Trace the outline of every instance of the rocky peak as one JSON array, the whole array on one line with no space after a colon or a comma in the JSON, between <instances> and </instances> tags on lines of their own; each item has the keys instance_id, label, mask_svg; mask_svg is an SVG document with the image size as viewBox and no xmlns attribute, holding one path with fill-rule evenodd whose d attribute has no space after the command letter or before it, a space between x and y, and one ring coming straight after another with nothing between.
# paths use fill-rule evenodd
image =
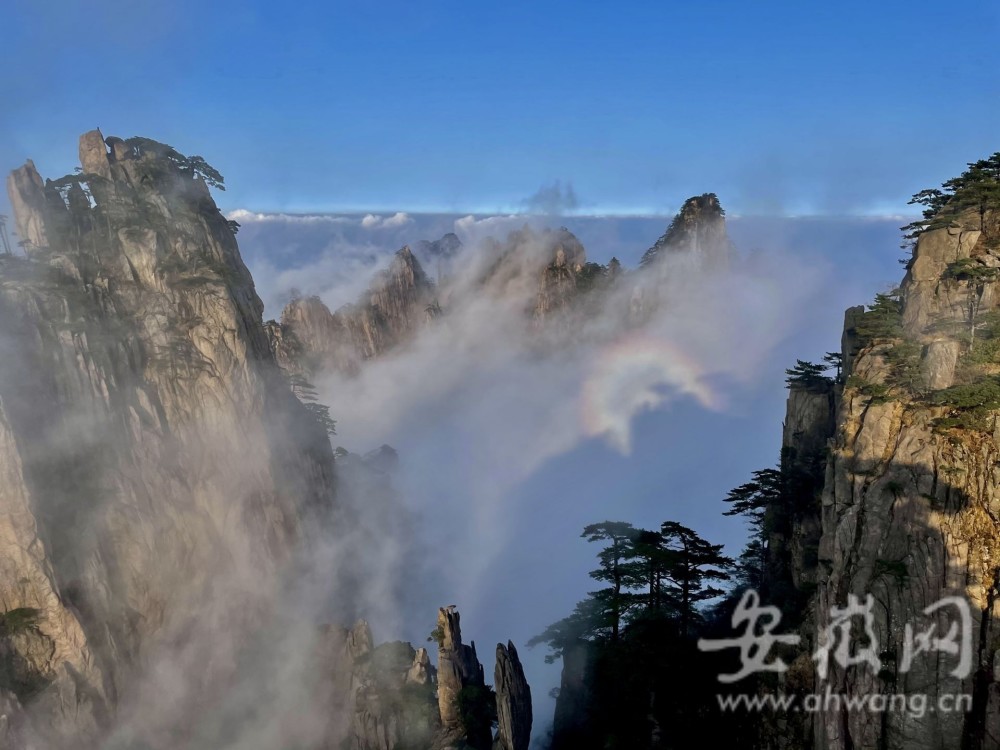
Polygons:
<instances>
[{"instance_id":1,"label":"rocky peak","mask_svg":"<svg viewBox=\"0 0 1000 750\"><path fill-rule=\"evenodd\" d=\"M438 655L438 700L442 724L447 729L463 730L459 702L459 694L466 688L475 687L481 688L485 685L483 667L478 661L474 642L470 645L463 644L460 623L460 615L453 607L439 608L437 621Z\"/></svg>"},{"instance_id":2,"label":"rocky peak","mask_svg":"<svg viewBox=\"0 0 1000 750\"><path fill-rule=\"evenodd\" d=\"M498 734L493 750L528 750L531 735L532 715L531 692L516 650L512 642L508 641L508 645L498 644L496 649L495 684L498 725Z\"/></svg>"},{"instance_id":3,"label":"rocky peak","mask_svg":"<svg viewBox=\"0 0 1000 750\"><path fill-rule=\"evenodd\" d=\"M271 324L270 338L280 361L285 370L313 375L324 370L353 374L357 372L363 361L380 355L392 348L409 340L418 328L432 316L436 308L434 284L430 281L417 258L408 246L404 246L394 256L388 267L376 274L368 290L357 303L340 308L334 314L318 297L294 298L283 311L280 324Z\"/></svg>"},{"instance_id":4,"label":"rocky peak","mask_svg":"<svg viewBox=\"0 0 1000 750\"><path fill-rule=\"evenodd\" d=\"M110 153L100 131L90 131L79 140L83 172L44 182L30 161L10 175L7 182L14 218L28 255L0 261L0 535L0 595L5 613L20 613L24 628L0 634L0 694L21 707L13 718L28 747L92 748L120 721L129 722L139 744L162 705L137 683L143 665L186 659L198 664L198 676L168 700L179 721L187 710L222 693L233 677L231 657L249 640L279 590L283 571L334 504L333 455L325 431L295 396L276 365L261 319L262 307L230 226L211 199L206 179L221 185L221 176L203 161L147 139L114 140ZM227 622L225 638L202 638L210 623ZM180 642L187 644L183 656L171 650Z\"/></svg>"},{"instance_id":5,"label":"rocky peak","mask_svg":"<svg viewBox=\"0 0 1000 750\"><path fill-rule=\"evenodd\" d=\"M716 194L707 193L687 199L668 227L666 231L644 255L641 261L642 266L653 264L664 252L675 253L689 253L701 259L710 266L725 266L729 261L732 251L732 245L726 228L725 213Z\"/></svg>"},{"instance_id":6,"label":"rocky peak","mask_svg":"<svg viewBox=\"0 0 1000 750\"><path fill-rule=\"evenodd\" d=\"M458 236L454 232L449 232L438 239L433 241L421 240L415 244L414 248L417 253L428 260L442 259L449 260L453 258L461 251L463 244Z\"/></svg>"}]
</instances>

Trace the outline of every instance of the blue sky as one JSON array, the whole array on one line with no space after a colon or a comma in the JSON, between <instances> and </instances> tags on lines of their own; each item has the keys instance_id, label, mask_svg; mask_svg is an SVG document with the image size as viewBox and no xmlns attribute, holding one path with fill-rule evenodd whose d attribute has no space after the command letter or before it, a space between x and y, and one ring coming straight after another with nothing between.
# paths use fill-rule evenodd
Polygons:
<instances>
[{"instance_id":1,"label":"blue sky","mask_svg":"<svg viewBox=\"0 0 1000 750\"><path fill-rule=\"evenodd\" d=\"M1000 25L1000 7L994 2L710 2L329 2L150 2L146 0L9 0L4 4L5 38L1 47L3 116L0 120L0 157L9 168L31 155L45 174L62 174L75 165L75 137L98 124L106 134L145 135L204 156L225 174L231 190L220 198L224 208L291 211L392 209L488 212L523 207L525 198L556 179L573 186L582 213L670 213L690 194L714 189L733 212L770 215L900 213L909 194L953 175L963 163L998 149L996 124L1000 117L1000 49L993 43Z\"/></svg>"},{"instance_id":2,"label":"blue sky","mask_svg":"<svg viewBox=\"0 0 1000 750\"><path fill-rule=\"evenodd\" d=\"M5 0L0 81L0 163L9 169L31 156L46 177L67 173L77 164L76 137L97 125L108 135L145 135L206 158L226 176L229 190L216 196L223 210L285 211L445 212L451 227L457 215L531 209L530 196L557 182L576 197L576 214L672 214L688 195L715 190L731 214L778 216L904 214L908 195L955 175L965 162L1000 149L1000 4L989 2L642 2L259 2ZM724 493L778 458L784 397L783 370L798 357L816 359L837 346L844 307L865 302L900 278L897 222L740 221L730 223L740 251L777 250L824 272L810 307L789 311L796 327L775 348L762 371L724 414L705 414L691 403L644 415L636 422L636 452L627 459L594 441L547 463L511 494L515 516L511 552L499 559L479 602L462 602L470 630L485 643L513 637L519 644L569 609L591 586L586 574L594 552L577 537L582 524L613 516L648 525L676 517L737 552L744 533L739 521L720 517ZM272 219L244 223L239 242L273 316L284 294L278 265L305 267L318 285L328 281L309 266L331 246L331 269L340 269L346 243L301 221L295 231ZM593 222L562 216L598 261L617 253L631 265L667 222ZM367 253L438 235L444 230L424 214L380 241L357 241ZM539 698L559 679L537 651L525 656ZM379 438L418 458L427 427ZM415 620L413 638L427 633L427 623ZM788 277L784 289L794 291L800 280Z\"/></svg>"}]
</instances>

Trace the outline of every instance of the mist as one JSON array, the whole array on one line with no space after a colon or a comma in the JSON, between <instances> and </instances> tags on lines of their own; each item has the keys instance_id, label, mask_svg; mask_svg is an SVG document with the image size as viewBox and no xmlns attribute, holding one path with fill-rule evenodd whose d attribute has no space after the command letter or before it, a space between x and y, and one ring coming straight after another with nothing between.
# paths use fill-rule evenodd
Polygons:
<instances>
[{"instance_id":1,"label":"mist","mask_svg":"<svg viewBox=\"0 0 1000 750\"><path fill-rule=\"evenodd\" d=\"M866 301L897 273L889 248L899 222L734 219L729 227L739 249L728 270L704 267L691 257L672 257L646 295L659 298L648 320L638 326L627 321L635 287L627 283L584 318L538 329L523 312L538 288L530 256L499 293L468 294L491 259L480 243L519 228L566 225L583 239L590 260L607 261L613 254L633 263L668 222L662 217L629 220L570 217L416 215L404 230L362 247L379 258L370 266L357 264L360 215L335 225L340 235L280 274L257 272L272 268L255 233L243 245L266 300L288 298L282 279L308 280L301 291L318 295L333 309L344 302L344 291L362 289L398 246L454 230L466 245L441 289L447 314L424 326L412 342L364 365L358 377L329 376L316 382L339 427L334 443L362 453L387 442L399 451L400 463L391 481L414 519L415 546L426 555L424 568L406 573L406 587L415 595L403 615L369 615L378 640L404 638L420 645L433 625L433 608L456 602L483 655L493 643L511 638L518 646L570 611L591 587L592 550L578 537L584 525L609 518L655 527L665 520L680 520L737 555L747 533L741 521L721 517L726 491L777 460L783 407L783 370L799 357L817 359L838 345L843 308ZM544 665L542 648L521 651L536 704L535 736L543 736L553 714L549 690L559 684L558 665ZM264 217L245 232L269 226L267 254L284 254L275 240L291 241L315 230L314 220ZM851 262L833 262L846 253Z\"/></svg>"}]
</instances>

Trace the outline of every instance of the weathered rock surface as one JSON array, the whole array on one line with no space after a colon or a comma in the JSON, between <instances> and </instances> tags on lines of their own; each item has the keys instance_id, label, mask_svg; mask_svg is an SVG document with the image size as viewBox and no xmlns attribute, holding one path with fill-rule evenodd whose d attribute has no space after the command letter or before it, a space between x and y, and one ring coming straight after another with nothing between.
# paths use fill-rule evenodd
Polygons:
<instances>
[{"instance_id":1,"label":"weathered rock surface","mask_svg":"<svg viewBox=\"0 0 1000 750\"><path fill-rule=\"evenodd\" d=\"M308 534L307 518L322 515L333 501L334 467L327 435L295 397L275 362L261 319L263 309L230 228L198 173L160 155L119 147L111 158L98 131L91 131L79 143L84 170L62 197L57 186L46 187L30 162L9 176L8 192L29 257L0 259L0 606L21 624L0 639L4 695L23 708L23 717L8 716L8 724L41 748L90 748L120 717L142 723L145 712L160 714L148 691L134 690L136 674L168 655L183 633L185 644L212 643L214 658L192 646L177 658L177 668L199 675L170 699L188 705L217 694L239 647L239 634L250 630ZM198 640L197 633L214 629L223 621L231 638Z\"/></svg>"},{"instance_id":2,"label":"weathered rock surface","mask_svg":"<svg viewBox=\"0 0 1000 750\"><path fill-rule=\"evenodd\" d=\"M398 642L375 645L368 625L319 627L298 617L302 599L334 598L346 619L367 601L342 592L363 590L365 554L387 530L370 516L397 517L388 483L398 457L388 445L363 457L340 451L336 466L324 423L294 395L308 356L354 363L404 341L423 320L431 286L410 251L403 249L360 305L334 314L312 299L291 306L282 325L262 322L262 307L233 235L202 178L218 181L206 164L145 139L107 139L95 130L80 138L81 174L45 183L30 163L13 173L7 183L27 257L0 257L0 747L16 750L140 747L151 750L229 746L248 731L259 742L314 750L490 747L489 722L473 724L458 702L466 687L485 709L491 699L473 646L463 645L457 612L439 612L441 681L425 649ZM503 670L512 738L524 733L526 686L512 645ZM320 549L334 569L313 570ZM338 558L318 542L338 540Z\"/></svg>"},{"instance_id":3,"label":"weathered rock surface","mask_svg":"<svg viewBox=\"0 0 1000 750\"><path fill-rule=\"evenodd\" d=\"M514 645L498 646L496 677L496 708L500 729L495 741L489 734L488 710L476 720L477 700L490 699L474 647L462 644L458 613L451 608L440 609L436 637L439 642L439 670L432 667L427 650L398 641L373 647L367 625L361 622L352 629L326 628L324 663L336 674L334 696L325 705L332 718L329 736L337 740L329 748L357 750L401 750L408 747L429 750L488 750L492 747L513 750L527 750L531 731L531 697ZM343 716L351 716L348 736L336 733L336 725L343 725Z\"/></svg>"},{"instance_id":4,"label":"weathered rock surface","mask_svg":"<svg viewBox=\"0 0 1000 750\"><path fill-rule=\"evenodd\" d=\"M437 623L439 643L438 654L438 698L441 721L446 729L462 729L458 698L460 692L467 687L481 687L485 685L483 669L477 658L474 641L471 645L463 645L460 624L460 616L458 612L450 608L439 608Z\"/></svg>"},{"instance_id":5,"label":"weathered rock surface","mask_svg":"<svg viewBox=\"0 0 1000 750\"><path fill-rule=\"evenodd\" d=\"M431 317L435 308L434 288L417 259L407 246L398 251L387 269L379 272L364 298L355 304L346 306L333 313L316 297L294 300L283 311L280 327L270 323L272 342L282 366L291 371L301 370L310 375L326 370L355 373L363 361L378 356L409 339L421 324Z\"/></svg>"},{"instance_id":6,"label":"weathered rock surface","mask_svg":"<svg viewBox=\"0 0 1000 750\"><path fill-rule=\"evenodd\" d=\"M969 352L970 331L998 306L994 279L978 285L948 272L964 258L985 269L1000 265L995 242L987 242L976 217L966 217L951 227L926 231L919 239L911 267L903 283L899 321L904 336L860 334L866 315L854 308L847 313L843 344L846 382L831 389L836 421L829 422L817 397L790 393L784 443L797 452L813 451L828 434L821 490L802 497L807 513L793 521L794 533L819 544L815 560L799 559L795 584L805 591L817 588L804 612L809 650L824 642L831 606L843 607L851 594L863 602L872 595L878 667L845 668L833 661L826 679L814 673L814 689L856 697L881 693L923 697L933 707L941 696L971 695L972 711L853 711L833 705L813 717L814 746L823 750L858 748L994 748L1000 746L1000 691L994 666L1000 652L996 599L1000 580L1000 441L995 408L963 413L934 396L956 383L975 384L996 374L996 364ZM957 597L971 606L972 670L967 674L956 673L958 654L932 649L904 666L905 626L927 627L926 609L946 597ZM956 604L938 616L942 634L960 613ZM965 420L942 421L942 417L965 413ZM855 631L852 649L864 646Z\"/></svg>"},{"instance_id":7,"label":"weathered rock surface","mask_svg":"<svg viewBox=\"0 0 1000 750\"><path fill-rule=\"evenodd\" d=\"M565 649L562 658L562 667L560 685L556 702L553 725L553 735L564 739L567 747L572 747L574 743L586 737L591 719L588 708L594 703L591 687L592 650L588 642L582 640Z\"/></svg>"},{"instance_id":8,"label":"weathered rock surface","mask_svg":"<svg viewBox=\"0 0 1000 750\"><path fill-rule=\"evenodd\" d=\"M498 731L493 750L527 750L531 739L532 716L531 692L516 650L512 642L508 642L507 646L497 644L494 688L496 692Z\"/></svg>"}]
</instances>

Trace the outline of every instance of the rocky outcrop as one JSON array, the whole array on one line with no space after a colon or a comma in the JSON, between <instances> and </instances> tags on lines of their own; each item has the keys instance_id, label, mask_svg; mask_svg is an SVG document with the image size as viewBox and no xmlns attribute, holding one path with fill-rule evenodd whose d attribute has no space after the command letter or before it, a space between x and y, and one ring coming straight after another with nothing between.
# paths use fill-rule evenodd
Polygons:
<instances>
[{"instance_id":1,"label":"rocky outcrop","mask_svg":"<svg viewBox=\"0 0 1000 750\"><path fill-rule=\"evenodd\" d=\"M994 269L1000 266L996 243L985 236L978 216L963 216L946 227L925 231L920 237L897 303L888 298L871 311L848 310L843 341L844 380L825 396L791 393L784 442L800 451L823 448L823 482L802 499L814 512L792 519L792 534L819 543L814 560L800 559L794 583L810 600L801 609L806 637L799 663L804 664L817 693L829 692L855 698L874 695L916 696L935 707L942 696L970 696L971 711L854 711L832 703L812 718L815 747L824 750L856 748L989 748L1000 743L1000 694L994 665L1000 660L997 595L1000 578L1000 472L999 402L989 389L1000 369L990 318L999 311ZM871 632L877 643L874 663L844 666L831 658L823 675L815 649L827 642L834 622L830 608L846 606L852 596L862 603L872 596ZM960 638L971 638L972 668L963 671L957 650L930 648L907 663L907 627L927 628L928 609L949 596L967 604L972 612L968 630L959 627L961 606L953 603L936 615L942 636L953 623ZM853 654L868 642L858 619L849 644ZM827 418L832 399L835 421Z\"/></svg>"},{"instance_id":2,"label":"rocky outcrop","mask_svg":"<svg viewBox=\"0 0 1000 750\"><path fill-rule=\"evenodd\" d=\"M293 300L284 310L280 323L271 323L268 331L278 359L287 371L317 378L324 372L357 373L367 361L407 344L438 316L461 315L485 298L497 302L498 314L522 312L541 352L576 339L596 317L605 320L605 336L620 333L623 328L642 325L665 302L660 293L666 275L726 268L733 250L720 201L713 193L688 199L657 243L645 254L641 273L627 274L615 257L606 266L589 261L581 241L566 228L540 230L526 225L501 240L487 238L476 248L464 248L453 233L433 242L423 241L415 244L415 254L404 246L387 269L379 273L360 302L331 312L318 297ZM429 282L416 254L432 266L438 283ZM660 262L669 257L682 264Z\"/></svg>"},{"instance_id":3,"label":"rocky outcrop","mask_svg":"<svg viewBox=\"0 0 1000 750\"><path fill-rule=\"evenodd\" d=\"M528 750L531 735L532 713L531 693L514 644L509 641L507 645L497 644L494 688L496 693L498 728L498 734L493 746L494 750Z\"/></svg>"},{"instance_id":4,"label":"rocky outcrop","mask_svg":"<svg viewBox=\"0 0 1000 750\"><path fill-rule=\"evenodd\" d=\"M553 736L561 741L560 748L581 747L590 730L589 722L592 717L589 709L594 701L592 687L593 649L589 642L581 640L563 650L560 686L557 696L553 724Z\"/></svg>"},{"instance_id":5,"label":"rocky outcrop","mask_svg":"<svg viewBox=\"0 0 1000 750\"><path fill-rule=\"evenodd\" d=\"M445 281L452 271L455 260L463 248L463 244L455 233L451 232L434 241L420 240L412 246L414 252L433 276L436 282L440 284Z\"/></svg>"},{"instance_id":6,"label":"rocky outcrop","mask_svg":"<svg viewBox=\"0 0 1000 750\"><path fill-rule=\"evenodd\" d=\"M356 666L359 684L355 697L352 749L357 750L394 750L400 747L430 747L440 731L440 722L434 698L433 668L430 663L425 649L414 650L408 643L395 642L381 645L371 651L370 658Z\"/></svg>"},{"instance_id":7,"label":"rocky outcrop","mask_svg":"<svg viewBox=\"0 0 1000 750\"><path fill-rule=\"evenodd\" d=\"M378 356L410 339L418 328L435 313L434 288L417 259L407 246L398 251L389 266L378 274L362 300L339 309L333 314L318 297L293 300L283 311L280 325L271 324L271 339L280 362L288 371L303 371L311 376L323 371L355 373L364 361Z\"/></svg>"},{"instance_id":8,"label":"rocky outcrop","mask_svg":"<svg viewBox=\"0 0 1000 750\"><path fill-rule=\"evenodd\" d=\"M460 614L451 607L439 608L436 635L438 642L438 701L441 720L443 728L460 736L466 733L459 696L465 691L485 688L483 667L478 660L474 642L470 645L463 644L460 623ZM480 748L488 746L491 738L468 737L469 742Z\"/></svg>"},{"instance_id":9,"label":"rocky outcrop","mask_svg":"<svg viewBox=\"0 0 1000 750\"><path fill-rule=\"evenodd\" d=\"M300 402L309 366L341 351L327 344L335 337L357 361L403 342L420 322L432 287L409 250L401 251L360 305L332 314L316 300L298 301L281 324L262 322L262 307L230 226L208 191L223 178L201 159L146 139L105 139L95 130L80 139L82 173L44 182L30 162L12 174L7 184L26 256L0 256L0 746L13 750L115 747L217 747L264 728L275 741L313 750L489 747L493 702L474 648L462 643L457 612L439 612L441 680L426 650L398 642L375 645L368 625L315 627L332 600L345 620L364 607L365 556L387 538L385 516L407 523L395 507L389 477L399 459L388 445L363 457L339 450L336 465L319 404ZM524 735L526 686L512 645L505 655L503 692L511 738ZM316 571L316 559L333 564Z\"/></svg>"},{"instance_id":10,"label":"rocky outcrop","mask_svg":"<svg viewBox=\"0 0 1000 750\"><path fill-rule=\"evenodd\" d=\"M462 644L458 613L451 607L439 610L438 626L433 635L438 641L438 670L431 665L427 650L400 641L373 646L369 628L363 621L350 630L332 627L325 629L323 662L335 677L336 689L323 710L331 716L330 748L357 750L402 750L406 748L423 748L427 750L488 749L527 750L531 731L531 694L513 644L498 645L496 675L496 714L500 727L495 741L490 734L490 719L493 714L492 695L483 680L483 669L476 657L475 647ZM335 729L349 715L350 730L345 737Z\"/></svg>"},{"instance_id":11,"label":"rocky outcrop","mask_svg":"<svg viewBox=\"0 0 1000 750\"><path fill-rule=\"evenodd\" d=\"M647 266L657 263L670 255L684 255L710 268L725 268L729 263L734 249L726 228L725 213L715 193L707 193L700 196L689 198L684 204L665 232L643 256L640 264Z\"/></svg>"},{"instance_id":12,"label":"rocky outcrop","mask_svg":"<svg viewBox=\"0 0 1000 750\"><path fill-rule=\"evenodd\" d=\"M794 385L790 387L783 427L780 466L785 502L767 508L764 527L768 529L768 594L787 605L792 605L792 592L815 585L820 529L820 510L817 498L824 481L828 442L835 430L835 384L823 382L808 386Z\"/></svg>"},{"instance_id":13,"label":"rocky outcrop","mask_svg":"<svg viewBox=\"0 0 1000 750\"><path fill-rule=\"evenodd\" d=\"M294 395L276 364L260 318L263 309L228 222L217 209L205 182L215 170L141 138L109 153L99 131L81 137L82 173L45 185L30 161L10 176L7 189L28 257L0 258L0 605L5 626L0 629L0 687L8 704L23 706L23 717L6 714L35 747L88 748L119 721L134 721L134 736L141 744L146 718L167 709L147 690L135 690L140 671L167 658L181 642L186 650L173 656L177 668L198 676L173 694L159 696L179 712L219 693L232 673L243 635L252 632L302 545L333 501L334 464L326 433ZM209 631L223 638L198 638Z\"/></svg>"}]
</instances>

